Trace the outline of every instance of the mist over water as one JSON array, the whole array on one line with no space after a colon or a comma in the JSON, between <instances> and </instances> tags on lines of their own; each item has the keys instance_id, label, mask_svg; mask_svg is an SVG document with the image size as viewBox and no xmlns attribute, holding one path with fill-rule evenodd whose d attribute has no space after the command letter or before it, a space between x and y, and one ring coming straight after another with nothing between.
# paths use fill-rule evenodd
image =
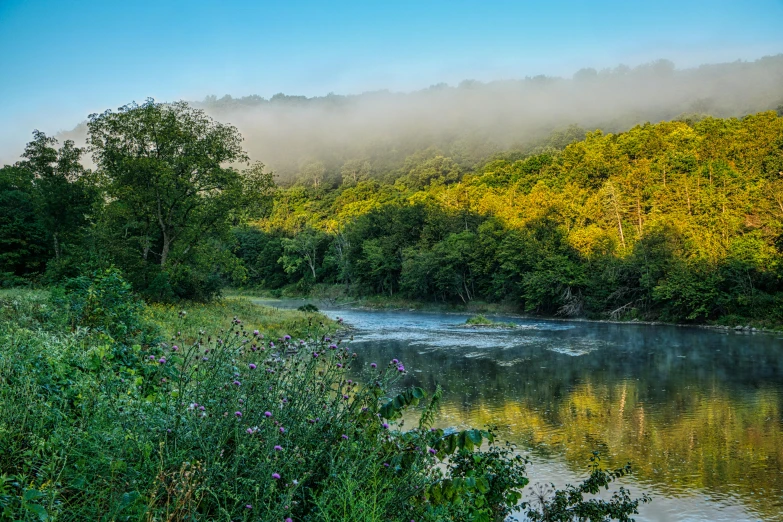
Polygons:
<instances>
[{"instance_id":1,"label":"mist over water","mask_svg":"<svg viewBox=\"0 0 783 522\"><path fill-rule=\"evenodd\" d=\"M586 476L588 459L594 450L600 451L604 464L615 468L631 462L634 472L620 482L636 494L647 492L654 501L641 507L639 521L657 522L766 520L783 522L783 336L728 332L682 327L526 319L510 316L495 318L519 325L513 329L464 328L468 315L396 311L392 312L336 309L324 311L331 317L343 317L354 339L348 346L360 355L355 370L357 380L366 379L370 361L383 365L393 358L401 360L408 371L399 387L420 386L431 392L439 384L445 388L437 426L455 429L497 424L502 438L513 441L530 461L529 474L533 483L574 484ZM407 413L405 426L416 425L418 412ZM264 304L294 307L302 303L273 301Z\"/></svg>"},{"instance_id":2,"label":"mist over water","mask_svg":"<svg viewBox=\"0 0 783 522\"><path fill-rule=\"evenodd\" d=\"M728 117L775 109L783 104L783 54L752 61L707 65L689 69L676 69L672 61L662 60L632 68L624 66L604 70L582 69L569 79L540 76L484 83L467 80L454 87L443 84L410 93L374 92L346 96L331 94L321 97L275 95L268 100L258 96L210 98L193 103L219 121L234 124L245 138L244 146L253 160L262 161L279 175L279 182L292 182L307 163L320 162L325 169L337 172L347 159L368 159L375 170L398 166L408 154L433 146L468 169L495 152L516 148L524 150L540 145L551 132L575 124L588 130L623 131L638 123L662 121L695 114ZM81 125L58 136L84 143L87 126ZM7 161L13 161L21 151L3 154Z\"/></svg>"}]
</instances>

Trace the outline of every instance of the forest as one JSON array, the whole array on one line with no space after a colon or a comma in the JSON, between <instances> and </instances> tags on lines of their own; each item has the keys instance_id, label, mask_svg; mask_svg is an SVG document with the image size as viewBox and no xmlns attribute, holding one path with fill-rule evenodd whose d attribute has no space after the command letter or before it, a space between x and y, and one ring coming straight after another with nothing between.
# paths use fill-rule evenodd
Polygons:
<instances>
[{"instance_id":1,"label":"forest","mask_svg":"<svg viewBox=\"0 0 783 522\"><path fill-rule=\"evenodd\" d=\"M775 325L783 319L783 234L783 108L728 119L693 113L658 123L643 123L616 134L569 124L528 147L494 152L465 161L467 153L455 144L446 149L430 144L404 157L375 153L348 158L336 167L321 161L304 162L295 178L282 179L260 163L251 163L237 127L219 122L185 102L166 104L149 101L90 116L85 148L35 132L20 161L0 169L0 271L3 286L58 283L103 267L117 266L139 294L152 301L213 300L228 285L303 296L316 290L347 296L377 295L418 301L465 304L477 301L503 303L526 313L590 318Z\"/></svg>"},{"instance_id":2,"label":"forest","mask_svg":"<svg viewBox=\"0 0 783 522\"><path fill-rule=\"evenodd\" d=\"M636 126L617 135L571 127L529 153L508 152L490 156L475 170L466 168L442 151L431 147L408 157L400 169L375 173L371 164L357 160L344 163L340 186L329 185L316 176L277 191L268 217L234 230L250 284L272 289L295 285L303 292L320 283L344 285L345 293L396 295L411 299L463 303L475 300L513 302L526 312L574 317L740 322L749 318L777 322L782 318L781 269L783 202L783 118L771 111L738 118L693 118Z\"/></svg>"}]
</instances>

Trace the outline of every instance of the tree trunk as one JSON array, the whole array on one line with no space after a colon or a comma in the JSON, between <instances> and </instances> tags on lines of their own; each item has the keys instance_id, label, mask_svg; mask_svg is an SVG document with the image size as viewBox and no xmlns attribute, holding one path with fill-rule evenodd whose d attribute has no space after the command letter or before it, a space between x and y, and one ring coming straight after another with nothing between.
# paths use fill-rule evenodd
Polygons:
<instances>
[{"instance_id":1,"label":"tree trunk","mask_svg":"<svg viewBox=\"0 0 783 522\"><path fill-rule=\"evenodd\" d=\"M171 240L169 235L165 229L163 229L163 243L161 255L161 260L160 265L163 269L165 266L170 249Z\"/></svg>"},{"instance_id":2,"label":"tree trunk","mask_svg":"<svg viewBox=\"0 0 783 522\"><path fill-rule=\"evenodd\" d=\"M53 235L54 249L55 253L55 257L59 262L60 256L60 247L57 234L56 231Z\"/></svg>"}]
</instances>

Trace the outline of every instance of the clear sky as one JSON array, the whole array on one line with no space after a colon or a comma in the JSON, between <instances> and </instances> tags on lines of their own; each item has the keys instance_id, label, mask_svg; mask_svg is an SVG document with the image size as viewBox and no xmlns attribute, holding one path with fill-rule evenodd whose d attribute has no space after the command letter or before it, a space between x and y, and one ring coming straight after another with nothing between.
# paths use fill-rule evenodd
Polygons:
<instances>
[{"instance_id":1,"label":"clear sky","mask_svg":"<svg viewBox=\"0 0 783 522\"><path fill-rule=\"evenodd\" d=\"M669 58L679 67L741 59L748 60L783 52L783 0L659 0L525 1L395 0L391 1L139 0L0 0L0 160L10 160L4 150L21 148L35 127L51 133L72 127L91 113L149 97L161 100L200 99L209 94L238 96L256 94L268 97L276 93L313 95L357 93L373 89L413 90L441 82L455 84L464 79L490 80L543 74L569 76L581 67L609 67L624 63L632 66L659 58Z\"/></svg>"}]
</instances>

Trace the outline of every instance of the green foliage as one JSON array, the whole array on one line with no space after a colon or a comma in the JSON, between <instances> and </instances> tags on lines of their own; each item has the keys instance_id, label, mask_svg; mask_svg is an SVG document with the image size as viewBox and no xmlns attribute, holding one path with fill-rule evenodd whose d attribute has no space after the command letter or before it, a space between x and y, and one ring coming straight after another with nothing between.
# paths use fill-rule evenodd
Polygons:
<instances>
[{"instance_id":1,"label":"green foliage","mask_svg":"<svg viewBox=\"0 0 783 522\"><path fill-rule=\"evenodd\" d=\"M510 151L490 157L472 170L452 162L441 150L431 146L408 155L401 166L384 178L376 167L377 180L323 188L316 192L299 185L278 191L272 213L255 224L268 243L275 239L289 246L276 267L264 261L264 278L279 288L286 279L305 291L317 284L343 283L348 294L467 304L474 301L514 303L525 312L570 317L663 320L677 322L710 322L732 317L778 323L783 321L778 304L783 297L783 182L781 171L783 119L773 113L760 113L740 119L707 118L639 125L618 135L597 131L584 134L574 126L552 136L548 147L522 152ZM258 267L253 251L244 261Z\"/></svg>"},{"instance_id":2,"label":"green foliage","mask_svg":"<svg viewBox=\"0 0 783 522\"><path fill-rule=\"evenodd\" d=\"M91 150L110 200L103 210L99 234L102 247L127 274L135 287L149 297L161 300L184 298L207 300L217 295L227 279L242 280L245 270L227 246L232 242L231 227L244 219L263 216L274 184L271 175L258 163L242 173L224 164L247 160L236 128L215 121L184 103L162 104L149 100L142 105L130 104L117 111L91 115L88 125Z\"/></svg>"},{"instance_id":3,"label":"green foliage","mask_svg":"<svg viewBox=\"0 0 783 522\"><path fill-rule=\"evenodd\" d=\"M405 369L398 360L368 368L342 341L332 341L313 315L301 331L310 333L301 341L285 336L271 341L262 331L250 331L240 319L210 335L188 323L206 316L179 312L178 330L169 341L137 345L127 352L130 363L118 366L111 347L130 344L131 338L107 339L105 324L111 318L134 321L138 311L115 269L96 275L95 283L83 289L76 281L70 300L80 306L36 316L38 323L14 320L44 306L43 296L15 294L15 312L0 316L0 448L0 512L4 518L28 520L109 518L117 520L166 519L284 520L453 521L500 520L518 505L526 482L524 460L509 447L497 445L493 429L447 433L430 428L440 400L440 389L429 400L421 388L397 390ZM403 432L401 414L425 400L426 404L417 427ZM93 329L62 330L56 314L77 313L83 324L95 325ZM348 371L364 366L361 384L346 378ZM628 511L618 504L611 512L620 515Z\"/></svg>"},{"instance_id":4,"label":"green foliage","mask_svg":"<svg viewBox=\"0 0 783 522\"><path fill-rule=\"evenodd\" d=\"M552 485L548 491L542 489L537 499L537 505L526 512L529 519L535 522L570 522L576 520L590 522L602 522L607 520L632 521L631 514L638 514L638 504L648 502L652 499L645 495L635 500L626 489L621 487L618 491L614 492L609 500L598 498L585 499L585 495L595 496L603 490L608 490L611 483L630 472L630 465L614 470L601 470L599 454L595 453L590 459L590 476L579 486L568 485L562 490L556 490Z\"/></svg>"}]
</instances>

